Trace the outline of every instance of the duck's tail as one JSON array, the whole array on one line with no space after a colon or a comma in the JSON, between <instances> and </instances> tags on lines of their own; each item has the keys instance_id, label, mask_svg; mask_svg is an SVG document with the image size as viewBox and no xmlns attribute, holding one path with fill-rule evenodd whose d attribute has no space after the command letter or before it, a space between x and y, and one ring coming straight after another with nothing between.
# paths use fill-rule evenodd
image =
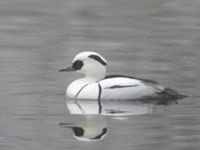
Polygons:
<instances>
[{"instance_id":1,"label":"duck's tail","mask_svg":"<svg viewBox=\"0 0 200 150\"><path fill-rule=\"evenodd\" d=\"M159 101L158 100L157 104L162 105L166 105L174 103L178 103L178 101L187 97L189 96L185 94L181 94L175 90L170 88L165 88L165 90L161 91L163 92L158 93L158 97Z\"/></svg>"}]
</instances>

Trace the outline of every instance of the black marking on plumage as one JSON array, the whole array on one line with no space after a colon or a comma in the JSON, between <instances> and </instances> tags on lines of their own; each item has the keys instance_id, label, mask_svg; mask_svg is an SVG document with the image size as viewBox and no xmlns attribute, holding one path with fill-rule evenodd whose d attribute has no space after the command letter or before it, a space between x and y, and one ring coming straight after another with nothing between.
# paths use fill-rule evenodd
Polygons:
<instances>
[{"instance_id":1,"label":"black marking on plumage","mask_svg":"<svg viewBox=\"0 0 200 150\"><path fill-rule=\"evenodd\" d=\"M77 93L75 97L77 99L78 96L83 89L88 85L90 84L88 83L89 84L85 84Z\"/></svg>"},{"instance_id":2,"label":"black marking on plumage","mask_svg":"<svg viewBox=\"0 0 200 150\"><path fill-rule=\"evenodd\" d=\"M106 87L105 89L110 89L123 88L136 87L139 85L114 85L110 87Z\"/></svg>"},{"instance_id":3,"label":"black marking on plumage","mask_svg":"<svg viewBox=\"0 0 200 150\"><path fill-rule=\"evenodd\" d=\"M158 82L152 80L139 78L135 77L128 76L124 75L109 75L104 78L105 79L115 78L119 77L126 78L139 80L145 83L158 84Z\"/></svg>"},{"instance_id":4,"label":"black marking on plumage","mask_svg":"<svg viewBox=\"0 0 200 150\"><path fill-rule=\"evenodd\" d=\"M103 135L105 135L107 132L107 128L103 128L102 132L100 132L102 133L91 139L101 139Z\"/></svg>"},{"instance_id":5,"label":"black marking on plumage","mask_svg":"<svg viewBox=\"0 0 200 150\"><path fill-rule=\"evenodd\" d=\"M97 61L103 65L107 65L107 64L102 58L97 55L91 54L93 55L89 55L88 58L91 58Z\"/></svg>"},{"instance_id":6,"label":"black marking on plumage","mask_svg":"<svg viewBox=\"0 0 200 150\"><path fill-rule=\"evenodd\" d=\"M102 111L101 98L102 89L100 84L98 83L99 90L98 99L99 113L100 115Z\"/></svg>"},{"instance_id":7,"label":"black marking on plumage","mask_svg":"<svg viewBox=\"0 0 200 150\"><path fill-rule=\"evenodd\" d=\"M81 60L76 60L74 63L73 61L72 68L76 70L80 70L84 64L83 63Z\"/></svg>"},{"instance_id":8,"label":"black marking on plumage","mask_svg":"<svg viewBox=\"0 0 200 150\"><path fill-rule=\"evenodd\" d=\"M79 100L77 98L81 91L88 85L90 84L87 84L83 86L77 93L75 97L75 103L79 108L82 112L83 114L84 112L84 111L80 104L79 104L77 100Z\"/></svg>"}]
</instances>

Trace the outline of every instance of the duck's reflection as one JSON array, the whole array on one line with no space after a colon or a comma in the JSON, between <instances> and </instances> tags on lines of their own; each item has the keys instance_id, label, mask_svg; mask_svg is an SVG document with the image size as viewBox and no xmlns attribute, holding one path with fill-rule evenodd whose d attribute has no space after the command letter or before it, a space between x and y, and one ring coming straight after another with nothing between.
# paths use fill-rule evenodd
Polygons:
<instances>
[{"instance_id":1,"label":"duck's reflection","mask_svg":"<svg viewBox=\"0 0 200 150\"><path fill-rule=\"evenodd\" d=\"M158 107L158 105L156 105L153 103L142 103L137 101L125 100L120 101L112 100L102 100L100 104L97 100L67 100L66 105L68 109L71 114L88 115L96 115L115 116L134 115L147 114L152 113L159 110Z\"/></svg>"},{"instance_id":2,"label":"duck's reflection","mask_svg":"<svg viewBox=\"0 0 200 150\"><path fill-rule=\"evenodd\" d=\"M69 123L61 123L60 126L72 129L73 133L73 136L77 139L83 141L95 141L102 140L107 134L107 129L106 116L110 116L114 118L115 119L122 119L125 117L123 116L132 115L138 115L155 113L160 112L160 106L161 104L165 104L165 105L169 103L176 102L171 100L167 101L165 99L165 103L160 103L161 101L160 99L158 104L155 100L151 100L153 101L148 100L149 103L139 100L141 101L134 101L122 100L124 101L117 100L119 101L113 100L102 100L100 104L98 100L84 100L70 99L72 100L67 100L66 105L70 113L70 114L74 114L83 115L84 119L84 121L75 124Z\"/></svg>"},{"instance_id":3,"label":"duck's reflection","mask_svg":"<svg viewBox=\"0 0 200 150\"><path fill-rule=\"evenodd\" d=\"M105 116L95 115L85 115L85 120L79 123L74 124L70 123L60 123L60 127L63 127L72 129L73 135L77 140L86 141L98 141L103 139L107 134L107 125L106 121Z\"/></svg>"}]
</instances>

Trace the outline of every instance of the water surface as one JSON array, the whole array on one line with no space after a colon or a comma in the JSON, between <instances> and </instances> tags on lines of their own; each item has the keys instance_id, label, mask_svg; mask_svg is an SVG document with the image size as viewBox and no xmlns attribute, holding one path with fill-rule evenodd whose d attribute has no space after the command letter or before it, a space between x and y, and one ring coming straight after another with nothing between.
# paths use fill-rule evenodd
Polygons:
<instances>
[{"instance_id":1,"label":"water surface","mask_svg":"<svg viewBox=\"0 0 200 150\"><path fill-rule=\"evenodd\" d=\"M30 150L41 149L45 150L88 149L111 149L119 150L123 149L152 150L158 149L167 150L200 149L200 102L198 97L190 97L181 101L177 104L163 107L160 113L129 116L129 119L117 120L107 116L108 134L102 141L86 144L73 138L71 129L60 128L59 123L65 122L76 123L83 119L83 116L75 115L70 115L65 105L65 89L68 84L81 76L73 73L61 74L57 71L63 67L71 64L72 59L77 52L88 50L95 51L103 55L108 61L108 74L125 74L143 78L152 79L176 89L182 93L193 95L199 95L200 87L200 41L200 0L194 0L122 0L83 0L58 0L54 1L48 0L8 0L0 2L0 77L0 150Z\"/></svg>"}]
</instances>

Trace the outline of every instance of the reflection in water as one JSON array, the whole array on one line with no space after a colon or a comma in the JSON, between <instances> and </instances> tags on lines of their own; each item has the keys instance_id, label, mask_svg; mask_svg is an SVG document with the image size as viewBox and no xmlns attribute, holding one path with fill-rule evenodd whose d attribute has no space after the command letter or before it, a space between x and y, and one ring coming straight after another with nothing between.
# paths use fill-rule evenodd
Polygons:
<instances>
[{"instance_id":1,"label":"reflection in water","mask_svg":"<svg viewBox=\"0 0 200 150\"><path fill-rule=\"evenodd\" d=\"M72 99L71 100L67 100L66 105L71 114L93 115L95 115L99 114L109 116L115 116L134 115L139 115L153 113L158 112L160 107L159 103L156 103L156 101L150 100L149 99L149 103L145 102L145 99L144 101L140 101L122 100L103 100L99 102L98 100L81 100L75 99L77 100ZM169 100L164 103L161 103L166 105L171 103L174 102L176 103L176 100Z\"/></svg>"},{"instance_id":2,"label":"reflection in water","mask_svg":"<svg viewBox=\"0 0 200 150\"><path fill-rule=\"evenodd\" d=\"M107 127L106 118L104 116L96 115L85 115L85 120L81 122L76 124L70 123L60 123L60 127L71 128L73 132L73 136L77 139L83 141L98 141L103 139L107 134Z\"/></svg>"},{"instance_id":3,"label":"reflection in water","mask_svg":"<svg viewBox=\"0 0 200 150\"><path fill-rule=\"evenodd\" d=\"M146 103L139 101L135 101L125 100L121 101L117 100L102 100L100 104L98 100L87 100L69 99L71 100L67 100L66 105L70 113L70 114L74 114L83 115L85 120L79 123L72 124L74 123L60 123L60 127L68 128L72 129L73 133L73 136L77 139L83 141L97 141L101 140L106 136L107 132L107 127L106 116L110 116L114 119L124 119L123 116L134 115L150 114L160 112L160 106L158 102L152 100L148 100L152 103ZM168 104L174 102L171 100L169 100L164 103L161 104Z\"/></svg>"}]
</instances>

